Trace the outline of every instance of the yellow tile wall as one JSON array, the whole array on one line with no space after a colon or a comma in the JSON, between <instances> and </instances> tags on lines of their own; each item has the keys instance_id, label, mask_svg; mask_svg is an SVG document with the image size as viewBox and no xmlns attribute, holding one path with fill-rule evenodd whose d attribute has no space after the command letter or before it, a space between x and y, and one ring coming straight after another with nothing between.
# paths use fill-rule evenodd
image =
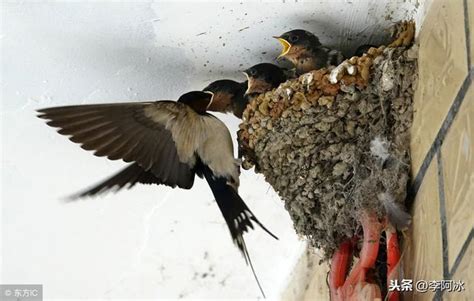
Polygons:
<instances>
[{"instance_id":1,"label":"yellow tile wall","mask_svg":"<svg viewBox=\"0 0 474 301\"><path fill-rule=\"evenodd\" d=\"M472 260L474 253L474 248L472 244L470 244L465 254L464 258L461 262L458 268L454 274L453 279L457 280L461 280L465 282L465 286L466 290L461 293L450 293L444 295L444 300L451 300L455 301L462 300L472 300L474 288L472 287L472 283L474 283L474 272L473 274L474 267L474 263L473 265L474 260Z\"/></svg>"},{"instance_id":2,"label":"yellow tile wall","mask_svg":"<svg viewBox=\"0 0 474 301\"><path fill-rule=\"evenodd\" d=\"M412 128L411 152L412 158L412 168L415 175L418 171L458 91L467 74L466 40L464 26L464 13L463 0L434 0L421 28L418 41L419 47L419 56L418 60L419 78L414 98L414 122Z\"/></svg>"},{"instance_id":3,"label":"yellow tile wall","mask_svg":"<svg viewBox=\"0 0 474 301\"><path fill-rule=\"evenodd\" d=\"M404 278L414 280L443 279L442 242L438 188L438 169L437 162L434 160L428 168L423 182L418 193L416 201L411 211L413 222L411 226L405 234L403 253L403 260ZM407 300L432 300L434 296L433 292L421 293L414 292L405 296Z\"/></svg>"},{"instance_id":4,"label":"yellow tile wall","mask_svg":"<svg viewBox=\"0 0 474 301\"><path fill-rule=\"evenodd\" d=\"M466 290L461 293L424 293L414 292L404 295L404 300L474 300L473 249L472 243L474 220L474 86L472 82L474 75L473 63L474 55L474 0L433 0L418 37L419 55L419 76L414 98L414 121L411 131L412 176L420 181L416 196L410 210L413 216L413 224L404 234L403 251L404 278L416 280L434 280L451 279L464 281ZM327 266L314 266L312 279L306 287L306 293L302 300L327 300L328 293L326 283ZM448 114L453 107L453 103L460 104L458 114L452 114L452 122L446 122ZM438 135L443 124L450 126L447 130ZM427 169L420 173L423 161ZM436 137L442 137L438 144L434 143ZM427 156L431 148L432 152Z\"/></svg>"},{"instance_id":5,"label":"yellow tile wall","mask_svg":"<svg viewBox=\"0 0 474 301\"><path fill-rule=\"evenodd\" d=\"M474 108L474 87L471 85L466 95L463 103L457 116L448 132L441 149L443 161L444 187L445 192L448 238L449 266L452 267L456 256L459 252L474 225L473 205L474 199Z\"/></svg>"},{"instance_id":6,"label":"yellow tile wall","mask_svg":"<svg viewBox=\"0 0 474 301\"><path fill-rule=\"evenodd\" d=\"M470 300L474 300L473 290L472 243L474 219L474 96L472 59L474 55L473 37L474 25L474 0L434 0L419 35L419 80L414 99L415 110L411 146L413 176L422 181L412 208L413 224L408 233L404 249L405 278L432 280L451 279L465 281L466 292L458 293L441 292L435 296L432 292L423 294L415 293L405 296L410 300ZM423 161L429 166L424 177L419 177ZM438 135L443 121L448 127L444 134ZM441 138L438 143L434 143L436 137ZM460 106L458 111L451 109ZM432 152L427 156L431 147Z\"/></svg>"},{"instance_id":7,"label":"yellow tile wall","mask_svg":"<svg viewBox=\"0 0 474 301\"><path fill-rule=\"evenodd\" d=\"M470 68L474 67L474 61L473 63L474 55L474 13L471 12L473 12L474 12L474 2L473 0L469 0L466 1L467 11L471 13L468 15L469 22L470 40L470 57L471 59L470 64L471 62Z\"/></svg>"}]
</instances>

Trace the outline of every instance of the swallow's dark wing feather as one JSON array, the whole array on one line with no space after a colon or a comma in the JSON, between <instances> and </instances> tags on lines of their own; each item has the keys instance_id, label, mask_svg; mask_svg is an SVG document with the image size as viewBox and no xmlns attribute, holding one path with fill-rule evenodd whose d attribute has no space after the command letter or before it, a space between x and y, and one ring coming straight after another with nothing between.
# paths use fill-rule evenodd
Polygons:
<instances>
[{"instance_id":1,"label":"swallow's dark wing feather","mask_svg":"<svg viewBox=\"0 0 474 301\"><path fill-rule=\"evenodd\" d=\"M94 150L95 156L105 156L112 160L122 159L126 162L136 162L146 174L122 174L120 178L111 179L118 181L115 185L126 185L122 182L128 177L130 182L151 181L173 187L177 186L188 189L192 187L194 179L194 172L191 166L179 158L177 148L171 132L167 127L172 124L177 122L179 115L189 114L190 108L183 104L170 101L161 101L157 102L125 103L70 106L49 108L38 110L40 118L47 119L50 126L59 128L58 133L70 136L71 141L81 144L81 147L87 150ZM105 186L113 185L111 181ZM151 174L157 178L152 179Z\"/></svg>"},{"instance_id":2,"label":"swallow's dark wing feather","mask_svg":"<svg viewBox=\"0 0 474 301\"><path fill-rule=\"evenodd\" d=\"M146 171L136 163L131 164L114 175L86 190L71 196L70 199L74 200L83 197L94 196L111 191L112 190L115 192L120 190L124 188L130 189L138 183L145 184L163 184L152 172Z\"/></svg>"}]
</instances>

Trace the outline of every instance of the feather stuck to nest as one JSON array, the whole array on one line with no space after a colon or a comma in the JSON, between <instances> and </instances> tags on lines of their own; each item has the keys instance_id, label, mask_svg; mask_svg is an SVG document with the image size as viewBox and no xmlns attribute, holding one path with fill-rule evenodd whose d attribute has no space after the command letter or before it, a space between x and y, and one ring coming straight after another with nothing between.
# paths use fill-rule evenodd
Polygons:
<instances>
[{"instance_id":1,"label":"feather stuck to nest","mask_svg":"<svg viewBox=\"0 0 474 301\"><path fill-rule=\"evenodd\" d=\"M402 22L396 40L386 47L372 48L361 57L351 57L333 70L323 69L313 71L281 84L278 88L254 98L245 109L239 133L245 170L255 166L256 172L261 172L285 202L286 207L292 217L297 233L310 239L313 246L321 248L330 256L338 244L348 237L354 236L360 228L357 222L357 215L363 208L374 208L381 218L388 215L398 217L397 224L406 226L408 216L387 210L403 208L410 168L409 145L409 131L412 121L412 100L417 69L413 51L409 51L414 36L414 22Z\"/></svg>"}]
</instances>

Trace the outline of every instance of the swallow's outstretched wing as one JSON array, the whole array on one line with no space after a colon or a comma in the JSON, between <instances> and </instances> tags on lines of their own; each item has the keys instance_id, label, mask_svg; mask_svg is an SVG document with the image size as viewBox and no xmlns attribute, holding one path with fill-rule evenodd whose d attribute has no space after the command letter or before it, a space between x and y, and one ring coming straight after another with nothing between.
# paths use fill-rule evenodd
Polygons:
<instances>
[{"instance_id":1,"label":"swallow's outstretched wing","mask_svg":"<svg viewBox=\"0 0 474 301\"><path fill-rule=\"evenodd\" d=\"M112 160L120 159L133 163L123 170L90 189L79 194L79 197L93 195L109 190L131 187L137 183L160 184L188 189L192 187L195 175L204 176L208 182L230 231L233 241L251 265L243 234L253 228L253 223L257 224L272 236L277 238L259 222L237 193L239 172L238 161L234 159L232 140L227 127L218 119L206 113L198 113L189 106L183 103L168 101L72 106L49 108L39 110L39 117L48 120L48 125L59 128L59 133L70 137L71 141L81 144L82 149L93 150L96 156L104 156Z\"/></svg>"},{"instance_id":2,"label":"swallow's outstretched wing","mask_svg":"<svg viewBox=\"0 0 474 301\"><path fill-rule=\"evenodd\" d=\"M59 128L58 133L69 136L71 141L81 144L81 148L94 151L95 156L104 156L112 160L121 159L126 162L135 162L133 170L129 169L126 174L131 177L132 182L151 182L188 189L193 185L194 178L193 163L193 155L183 153L182 149L178 149L174 139L186 140L183 134L174 134L173 130L182 119L193 120L193 111L184 104L170 101L127 103L69 106L49 108L38 110L40 118L47 119L50 126ZM111 182L105 185L123 185L124 177L120 177L115 184ZM146 173L138 173L138 166ZM150 179L152 174L155 179ZM135 172L131 175L131 171Z\"/></svg>"},{"instance_id":3,"label":"swallow's outstretched wing","mask_svg":"<svg viewBox=\"0 0 474 301\"><path fill-rule=\"evenodd\" d=\"M96 196L110 191L114 191L115 192L120 190L123 188L129 189L133 187L138 183L145 184L163 184L152 172L146 171L136 163L133 163L128 166L112 176L93 186L85 190L71 196L69 199L74 200L79 198Z\"/></svg>"}]
</instances>

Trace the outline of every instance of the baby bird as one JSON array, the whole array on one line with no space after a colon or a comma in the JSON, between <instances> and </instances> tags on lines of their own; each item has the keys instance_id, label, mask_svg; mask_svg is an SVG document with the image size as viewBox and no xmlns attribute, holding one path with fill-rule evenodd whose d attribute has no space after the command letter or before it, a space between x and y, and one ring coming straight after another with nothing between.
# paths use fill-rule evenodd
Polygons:
<instances>
[{"instance_id":1,"label":"baby bird","mask_svg":"<svg viewBox=\"0 0 474 301\"><path fill-rule=\"evenodd\" d=\"M283 69L273 64L267 63L262 63L253 66L243 71L243 73L247 76L248 82L248 87L246 91L246 95L252 95L264 93L277 87L282 83L287 80L287 75Z\"/></svg>"},{"instance_id":2,"label":"baby bird","mask_svg":"<svg viewBox=\"0 0 474 301\"><path fill-rule=\"evenodd\" d=\"M242 115L248 103L248 97L245 93L248 87L248 82L246 81L241 83L228 79L221 79L213 82L203 89L203 91L209 91L214 93L214 100L210 107L209 106L209 111L213 111L225 113L229 113L232 112L237 118L242 119Z\"/></svg>"},{"instance_id":3,"label":"baby bird","mask_svg":"<svg viewBox=\"0 0 474 301\"><path fill-rule=\"evenodd\" d=\"M275 65L268 63L262 63L253 66L243 71L248 80L240 83L229 79L218 80L213 82L202 90L214 92L214 98L213 103L209 106L208 111L214 111L226 113L231 111L237 118L242 119L243 111L244 111L251 97L268 91L277 87L283 82L287 80L287 75L283 69Z\"/></svg>"},{"instance_id":4,"label":"baby bird","mask_svg":"<svg viewBox=\"0 0 474 301\"><path fill-rule=\"evenodd\" d=\"M354 56L362 57L365 53L367 53L370 48L377 48L377 46L370 44L362 44L364 45L360 45L355 51Z\"/></svg>"},{"instance_id":5,"label":"baby bird","mask_svg":"<svg viewBox=\"0 0 474 301\"><path fill-rule=\"evenodd\" d=\"M313 34L305 30L299 29L295 29L274 37L280 42L283 47L281 53L277 58L284 58L291 62L295 66L297 74L301 74L326 67L332 66L336 66L342 62L344 58L341 52L324 46L320 43L319 38Z\"/></svg>"}]
</instances>

